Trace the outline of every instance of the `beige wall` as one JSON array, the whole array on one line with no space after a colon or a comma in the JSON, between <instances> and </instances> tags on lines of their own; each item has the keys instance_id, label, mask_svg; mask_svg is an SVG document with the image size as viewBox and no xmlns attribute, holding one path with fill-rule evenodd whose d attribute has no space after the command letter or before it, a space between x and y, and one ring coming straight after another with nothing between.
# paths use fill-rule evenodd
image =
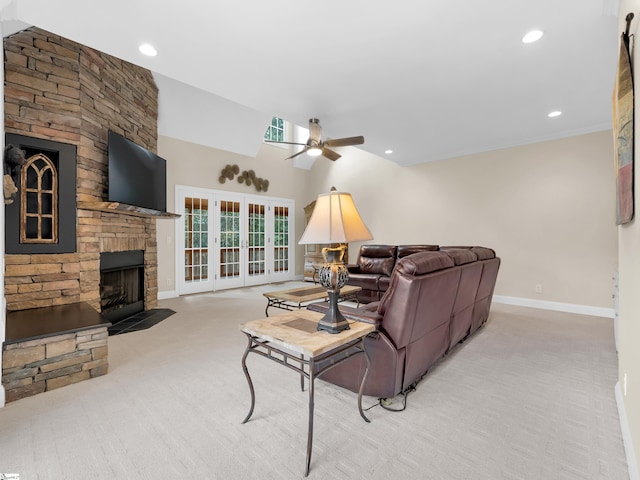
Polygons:
<instances>
[{"instance_id":1,"label":"beige wall","mask_svg":"<svg viewBox=\"0 0 640 480\"><path fill-rule=\"evenodd\" d=\"M311 173L312 183L308 198L333 186L351 193L374 238L370 243L431 243L443 245L484 245L494 248L503 260L495 294L612 309L613 278L617 267L617 236L614 218L615 190L612 163L612 133L607 131L403 168L391 162L352 149L337 162L317 161ZM542 285L542 294L535 293L536 284ZM350 250L356 252L356 244Z\"/></svg>"},{"instance_id":2,"label":"beige wall","mask_svg":"<svg viewBox=\"0 0 640 480\"><path fill-rule=\"evenodd\" d=\"M635 202L635 220L618 228L619 240L619 263L620 275L619 336L620 340L619 351L619 368L620 384L624 391L624 376L627 376L626 392L623 396L626 414L634 448L636 461L640 460L640 390L640 328L640 225L637 220L640 207L638 200L638 185L640 185L640 174L638 164L640 157L640 144L639 140L640 130L636 122L635 127L635 183L636 187ZM632 23L630 33L638 38L640 19L638 15L640 8L640 0L622 0L619 19L619 32L624 31L625 25L624 19L628 12L634 12L636 16ZM640 53L636 47L633 51L632 65L640 65ZM640 111L640 102L636 86L635 103L635 111Z\"/></svg>"},{"instance_id":3,"label":"beige wall","mask_svg":"<svg viewBox=\"0 0 640 480\"><path fill-rule=\"evenodd\" d=\"M238 164L241 170L254 169L257 175L270 180L269 196L294 199L296 203L296 240L304 228L303 207L332 186L351 193L374 238L370 243L418 243L487 245L495 249L503 261L496 289L497 295L612 309L613 278L617 268L617 232L613 218L615 191L612 163L612 133L606 131L553 141L495 151L409 167L404 167L354 148L342 149L343 157L335 163L319 157L310 171L292 168L290 161L283 160L287 150L264 144L256 159L161 136L158 142L158 151L168 162L168 208L173 209L175 184L255 194L256 190L234 182L218 183L219 172L227 164ZM159 291L170 291L176 287L165 280L175 278L174 224L172 220L158 220ZM302 275L303 251L297 247L295 275ZM354 261L359 244L349 246ZM542 293L535 293L535 285L542 285Z\"/></svg>"},{"instance_id":4,"label":"beige wall","mask_svg":"<svg viewBox=\"0 0 640 480\"><path fill-rule=\"evenodd\" d=\"M264 144L256 158L241 155L187 142L164 136L158 136L158 154L167 160L167 209L175 212L175 185L180 185L271 197L294 199L296 203L296 239L301 236L304 228L304 194L309 173L305 170L291 168L291 161L284 161L289 151L279 147ZM158 249L158 283L160 292L175 290L175 230L174 220L161 219L157 221ZM239 166L240 172L253 169L258 177L269 180L269 190L265 193L259 193L253 186L249 187L234 180L221 184L218 180L221 171L227 164ZM303 257L303 248L297 245L295 275L302 275Z\"/></svg>"}]
</instances>

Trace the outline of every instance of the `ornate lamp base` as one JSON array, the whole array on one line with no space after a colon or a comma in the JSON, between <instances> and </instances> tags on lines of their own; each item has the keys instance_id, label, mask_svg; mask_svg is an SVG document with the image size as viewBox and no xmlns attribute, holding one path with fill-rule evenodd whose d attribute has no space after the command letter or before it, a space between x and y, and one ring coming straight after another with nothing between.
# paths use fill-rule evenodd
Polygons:
<instances>
[{"instance_id":1,"label":"ornate lamp base","mask_svg":"<svg viewBox=\"0 0 640 480\"><path fill-rule=\"evenodd\" d=\"M341 313L338 308L338 303L339 291L337 292L328 292L329 298L329 308L324 317L318 322L317 330L323 330L333 334L342 332L341 331L350 329L348 321Z\"/></svg>"},{"instance_id":2,"label":"ornate lamp base","mask_svg":"<svg viewBox=\"0 0 640 480\"><path fill-rule=\"evenodd\" d=\"M328 290L329 302L329 308L325 315L319 322L317 329L326 331L330 333L338 333L344 330L350 329L348 321L340 312L338 306L338 302L340 290L348 281L348 270L342 261L344 253L344 246L334 248L323 248L322 253L326 263L324 264L319 273L319 283Z\"/></svg>"}]
</instances>

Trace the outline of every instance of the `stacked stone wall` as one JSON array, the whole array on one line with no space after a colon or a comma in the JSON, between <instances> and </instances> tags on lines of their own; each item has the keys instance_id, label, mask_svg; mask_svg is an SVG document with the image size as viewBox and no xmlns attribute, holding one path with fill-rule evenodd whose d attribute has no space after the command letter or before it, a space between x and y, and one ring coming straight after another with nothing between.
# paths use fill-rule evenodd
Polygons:
<instances>
[{"instance_id":1,"label":"stacked stone wall","mask_svg":"<svg viewBox=\"0 0 640 480\"><path fill-rule=\"evenodd\" d=\"M7 306L7 310L12 311L80 302L81 292L79 278L79 273L81 266L78 253L70 254L5 255L5 298Z\"/></svg>"},{"instance_id":2,"label":"stacked stone wall","mask_svg":"<svg viewBox=\"0 0 640 480\"><path fill-rule=\"evenodd\" d=\"M155 153L157 146L157 109L158 91L150 71L37 28L30 28L5 39L5 132L77 145L77 183L76 198L78 202L99 202L107 200L108 174L107 138L110 129ZM99 253L133 249L145 251L145 309L157 306L157 259L155 219L78 209L77 214L77 251L72 254L7 255L5 275L5 292L8 311L81 302L87 302L99 311Z\"/></svg>"},{"instance_id":3,"label":"stacked stone wall","mask_svg":"<svg viewBox=\"0 0 640 480\"><path fill-rule=\"evenodd\" d=\"M2 376L2 383L5 389L6 401L9 402L106 374L108 369L108 334L106 325L93 329L8 344L3 347Z\"/></svg>"}]
</instances>

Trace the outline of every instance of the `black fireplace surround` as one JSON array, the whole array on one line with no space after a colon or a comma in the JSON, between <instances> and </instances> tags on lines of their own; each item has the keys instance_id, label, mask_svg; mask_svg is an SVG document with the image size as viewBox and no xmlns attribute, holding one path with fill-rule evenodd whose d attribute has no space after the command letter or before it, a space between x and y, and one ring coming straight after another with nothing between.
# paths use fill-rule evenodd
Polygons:
<instances>
[{"instance_id":1,"label":"black fireplace surround","mask_svg":"<svg viewBox=\"0 0 640 480\"><path fill-rule=\"evenodd\" d=\"M70 253L76 252L76 175L77 153L76 146L59 142L20 135L7 133L5 137L5 145L13 145L25 151L25 157L28 158L39 153L46 155L53 162L56 169L58 182L57 187L58 194L57 203L58 229L58 237L55 243L22 243L20 237L21 222L20 215L20 194L17 195L14 202L5 206L5 254L37 254ZM21 179L19 170L14 179L18 187Z\"/></svg>"}]
</instances>

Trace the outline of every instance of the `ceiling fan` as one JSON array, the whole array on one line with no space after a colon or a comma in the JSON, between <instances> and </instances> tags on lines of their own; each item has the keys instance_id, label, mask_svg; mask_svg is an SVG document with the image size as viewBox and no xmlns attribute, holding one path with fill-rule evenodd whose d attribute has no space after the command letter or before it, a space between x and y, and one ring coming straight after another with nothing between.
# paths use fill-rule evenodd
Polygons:
<instances>
[{"instance_id":1,"label":"ceiling fan","mask_svg":"<svg viewBox=\"0 0 640 480\"><path fill-rule=\"evenodd\" d=\"M309 138L307 143L302 143L278 141L264 140L269 143L275 143L295 145L301 145L305 147L299 152L291 156L286 158L286 160L291 159L306 152L312 156L317 156L321 155L333 161L337 160L341 155L327 147L338 147L364 144L364 136L347 137L336 139L328 139L323 141L321 138L321 126L316 118L309 119Z\"/></svg>"}]
</instances>

